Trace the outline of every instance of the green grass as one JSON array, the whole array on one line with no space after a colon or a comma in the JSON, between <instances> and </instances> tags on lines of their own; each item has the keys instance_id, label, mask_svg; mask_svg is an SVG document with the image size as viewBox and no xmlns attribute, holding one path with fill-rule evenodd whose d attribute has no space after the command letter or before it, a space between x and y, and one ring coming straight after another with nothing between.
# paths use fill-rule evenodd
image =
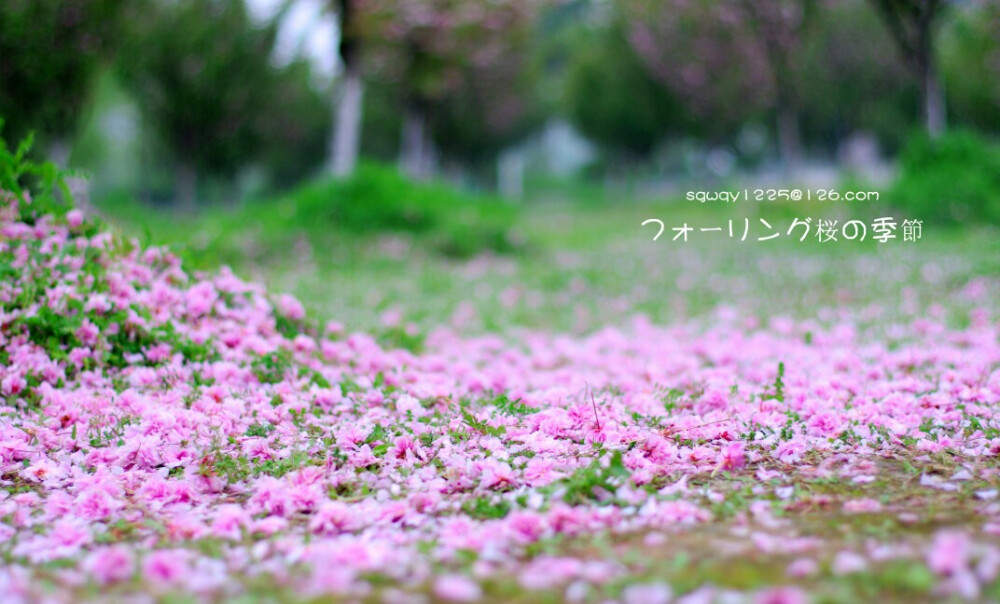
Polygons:
<instances>
[{"instance_id":1,"label":"green grass","mask_svg":"<svg viewBox=\"0 0 1000 604\"><path fill-rule=\"evenodd\" d=\"M370 330L385 343L419 349L424 335L435 326L452 325L465 332L499 332L516 346L518 328L584 332L627 321L639 312L658 322L684 320L711 323L718 308L728 306L762 325L783 316L830 324L845 310L863 318L871 336L893 342L891 324L940 311L953 325L966 325L977 307L997 318L1000 280L1000 236L988 227L925 225L921 241L819 243L782 237L771 242L694 236L687 244L670 241L670 228L687 222L699 228L762 217L785 230L791 217L862 218L884 215L906 218L906 212L872 203L863 208L849 203L793 206L714 205L669 200L627 204L546 202L512 208L509 229L532 243L515 254L484 253L462 257L444 254L424 229L338 229L325 238L309 225L313 211L322 215L321 184L306 194L190 218L145 217L153 241L175 241L205 268L228 262L240 274L263 280L274 291L292 291L320 318L343 321L348 330ZM990 487L981 480L962 482L956 492L935 491L918 486L922 473L953 474L963 460L944 454L914 455L883 460L875 482L861 485L845 479L796 476L794 467L779 468L796 490L788 502L779 501L773 492L756 493L746 471L693 479L690 486L725 494L712 508L716 520L695 530L672 533L660 544L646 543L645 535L607 534L533 544L524 556L569 554L597 560L612 557L628 565L630 582L666 580L678 595L706 584L743 591L792 582L808 590L819 602L934 601L930 572L922 559L890 560L848 577L834 574L831 562L839 551L862 548L867 540L900 541L925 549L932 533L943 526L971 526L984 521L973 492ZM808 554L821 563L817 575L791 580L785 570L795 556L757 551L740 528L758 499L764 499L782 524L771 535L821 538L820 550ZM609 459L584 467L558 484L570 499L594 497L596 487L613 496L620 461ZM525 591L514 577L490 579L484 586L487 602L555 602L564 600L564 590ZM512 511L512 501L500 496L465 501L463 511L479 518L500 518ZM844 501L872 498L884 505L879 513L845 514ZM108 219L141 236L143 215L110 214ZM516 400L496 399L494 416L532 412ZM465 431L500 432L489 420L467 413ZM285 467L251 467L236 460L222 460L234 473L287 471ZM297 600L296 594L264 586L254 593L262 599ZM654 243L652 229L639 226L646 218L661 218L669 229ZM592 598L617 598L625 585L611 582ZM403 315L403 325L383 325L382 314L393 308ZM761 396L781 399L785 391L780 376ZM282 370L279 359L260 363L261 374ZM667 393L666 405L682 404L684 392ZM1000 597L1000 583L992 584L983 597ZM670 477L648 487L658 489L680 477ZM378 601L383 587L375 586L369 601ZM916 515L910 523L899 520L902 512ZM267 426L259 423L248 430L265 433ZM475 559L455 563L466 570ZM240 255L239 249L267 251ZM469 202L448 196L449 204ZM961 292L979 287L979 294Z\"/></svg>"},{"instance_id":2,"label":"green grass","mask_svg":"<svg viewBox=\"0 0 1000 604\"><path fill-rule=\"evenodd\" d=\"M465 200L452 194L443 201L442 216L463 216L466 210L507 213L507 234L531 243L516 253L494 253L489 246L474 256L441 254L438 231L376 230L368 232L332 227L329 219L311 217L323 206L315 189L307 187L302 195L248 204L235 210L211 210L196 217L178 217L129 206L103 206L108 219L139 238L172 245L199 269L228 264L241 275L263 281L273 292L290 291L322 318L342 321L348 328L374 331L385 341L415 349L428 328L453 323L463 331L480 332L522 327L581 332L624 321L638 312L660 322L705 317L720 305L736 308L764 323L777 316L816 318L829 309L881 306L873 321L889 322L902 316L902 293L920 310L939 302L956 325L966 322L972 304L955 294L973 278L1000 276L1000 241L994 228L925 225L921 241L819 243L786 237L789 207L748 203L725 205L672 201L619 204L592 203L581 206L556 202L512 206ZM889 207L799 202L798 216L848 218L884 215L906 218L906 213ZM687 223L694 227L726 227L732 219L738 235L693 232L688 242L671 241L673 227ZM417 329L414 335L397 326L383 327L380 316L389 309L398 309ZM761 216L782 232L778 240L758 241ZM663 219L667 231L654 243L655 226L639 226L648 218ZM745 218L752 229L746 241L740 241Z\"/></svg>"},{"instance_id":3,"label":"green grass","mask_svg":"<svg viewBox=\"0 0 1000 604\"><path fill-rule=\"evenodd\" d=\"M438 185L413 185L380 168L366 168L351 182L317 182L277 199L183 218L126 205L104 205L109 219L140 238L179 245L188 260L208 269L227 262L243 275L258 276L274 290L294 290L319 316L346 321L349 329L373 329L383 343L420 349L425 331L463 314L472 318L459 328L469 331L499 331L517 345L517 327L587 331L643 313L656 321L711 320L718 306L730 306L763 323L781 315L836 323L836 310L854 311L891 345L890 322L940 312L959 325L977 308L996 318L1000 269L1000 239L994 229L928 227L921 242L819 244L814 241L739 242L718 236L698 237L687 243L657 240L639 225L647 218L661 218L670 227L688 222L697 227L764 218L778 225L801 211L793 206L696 205L679 202L571 205L557 202L514 208L496 200L468 198ZM862 548L869 540L903 542L925 551L933 531L946 526L975 527L988 519L974 492L995 486L983 478L963 481L951 493L920 487L922 474L952 475L963 463L996 470L997 458L969 460L952 453L923 454L905 450L879 460L876 480L859 484L834 475L820 478L777 463L766 468L784 474L769 486L795 485L787 502L749 476L761 467L694 477L688 486L722 495L711 502L714 521L697 529L668 534L657 544L643 535L606 533L577 538L544 539L525 547L523 557L572 554L583 559L613 559L628 567L628 582L666 580L680 594L707 584L742 590L795 582L824 602L889 601L933 601L931 574L922 558L885 561L846 577L835 574L831 563L838 552ZM608 456L598 449L595 461L553 484L567 502L597 498L613 506L625 471L620 451ZM201 469L234 481L262 475L279 476L325 459L296 452L285 459L258 461L242 455L206 455ZM777 539L817 536L822 542L809 555L822 563L816 575L790 580L785 570L795 556L754 547L748 527ZM466 429L450 433L457 440L472 432L504 437L496 416L525 415L534 409L499 395L486 406L494 412L489 420L460 405ZM524 591L513 576L490 579L485 586L488 602L561 602L563 591ZM481 518L501 518L524 502L499 494L463 501L463 512ZM248 600L300 600L300 594L247 576ZM286 356L263 355L251 367L262 382L276 382L291 368ZM112 425L86 432L91 448L119 441L136 419L125 415ZM532 244L513 253L486 236L461 245L457 239L487 226L507 238L517 233ZM377 457L385 456L394 427L377 425L366 439ZM123 521L108 525L108 543L138 539L136 526ZM843 204L821 208L802 205L802 216L844 217L856 208ZM884 507L874 513L846 514L843 503L862 498L876 499ZM219 556L226 546L221 539L198 539L184 545ZM342 484L331 495L354 498L370 497L369 486ZM784 399L783 364L778 365L776 378L760 397ZM416 329L382 324L381 313L396 308ZM32 492L36 487L10 471L3 476L13 493ZM753 501L762 501L779 525L753 521ZM625 585L620 580L599 588L593 599L617 598ZM390 578L373 576L369 601L378 601ZM244 434L263 437L275 430L270 423L253 422ZM39 344L68 336L72 326L58 324ZM694 393L670 391L663 404L670 409ZM34 578L54 583L46 574L68 564L54 559ZM857 210L867 218L897 211L868 206ZM466 571L476 560L472 554L447 563ZM191 359L205 354L191 343L176 342ZM681 477L662 477L644 488L659 489ZM983 597L1000 599L1000 582L992 582ZM99 597L95 586L85 585L77 595ZM809 466L820 464L822 454L814 451ZM36 198L36 203L56 203L51 196ZM961 291L979 283L978 295ZM300 328L292 323L278 325L284 331ZM328 456L340 455L329 441Z\"/></svg>"},{"instance_id":4,"label":"green grass","mask_svg":"<svg viewBox=\"0 0 1000 604\"><path fill-rule=\"evenodd\" d=\"M508 254L516 252L526 244L512 228L517 216L517 207L497 198L464 194L442 183L417 183L407 180L391 167L364 164L347 180L318 180L272 198L251 200L235 207L209 207L194 217L146 207L127 197L113 196L98 204L103 213L149 243L182 243L185 259L197 268L210 268L220 264L268 266L283 259L296 259L315 252L350 262L357 250L388 236L403 236L427 252L451 258L466 258L485 252Z\"/></svg>"}]
</instances>

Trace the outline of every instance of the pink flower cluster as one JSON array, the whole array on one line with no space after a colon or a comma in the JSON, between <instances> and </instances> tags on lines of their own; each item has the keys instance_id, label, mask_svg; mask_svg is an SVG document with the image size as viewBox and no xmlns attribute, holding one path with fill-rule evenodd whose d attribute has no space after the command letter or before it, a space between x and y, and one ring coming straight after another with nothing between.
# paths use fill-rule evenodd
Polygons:
<instances>
[{"instance_id":1,"label":"pink flower cluster","mask_svg":"<svg viewBox=\"0 0 1000 604\"><path fill-rule=\"evenodd\" d=\"M862 485L883 473L883 461L905 456L914 464L946 450L965 460L995 460L1000 450L1000 329L984 320L959 330L928 321L890 343L847 322L829 325L781 320L752 329L730 316L707 328L692 325L656 326L637 317L627 329L606 328L581 338L533 331L465 338L443 329L429 334L425 353L382 349L370 335L313 327L298 301L285 295L272 305L262 289L229 273L189 276L174 255L87 231L79 217L17 222L13 211L0 213L0 551L0 595L31 600L43 591L67 595L90 586L228 597L244 592L260 576L299 595L370 596L372 575L383 575L397 586L382 595L391 600L421 589L447 601L473 601L483 596L482 581L518 576L524 589L560 589L567 599L586 598L592 587L625 581L635 569L615 558L536 555L537 546L571 537L687 530L713 519L715 506L727 500L727 475L753 482L756 501L739 514L758 531L749 536L758 549L780 551L766 529L781 527L770 506L822 505L801 499L793 488L797 479L838 479ZM921 560L955 593L973 597L998 575L1000 552L954 530L937 536L932 548L901 553ZM996 464L970 461L959 476L935 477L928 492L967 480L997 481ZM656 582L631 584L620 593L626 602L666 602L675 596L669 586ZM802 601L800 590L778 586L759 595L760 602ZM879 501L859 498L842 504L849 515L886 512ZM984 494L982 526L998 533L1000 512ZM858 569L857 558L840 556L833 563L843 573ZM815 572L814 562L794 563L789 579ZM871 549L859 565L882 555Z\"/></svg>"}]
</instances>

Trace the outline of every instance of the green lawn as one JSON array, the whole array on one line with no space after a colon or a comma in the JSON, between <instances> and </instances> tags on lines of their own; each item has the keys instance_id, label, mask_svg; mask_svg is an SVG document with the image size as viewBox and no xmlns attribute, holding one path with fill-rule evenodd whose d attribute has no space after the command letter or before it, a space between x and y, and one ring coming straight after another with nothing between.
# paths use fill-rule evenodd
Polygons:
<instances>
[{"instance_id":1,"label":"green lawn","mask_svg":"<svg viewBox=\"0 0 1000 604\"><path fill-rule=\"evenodd\" d=\"M514 253L487 253L460 260L443 253L422 235L350 232L321 228L277 229L283 207L252 205L185 218L129 207L106 212L106 219L140 238L173 245L192 263L207 269L228 263L240 274L264 281L273 293L291 291L324 320L342 321L348 330L375 331L385 342L418 349L427 331L446 324L467 333L498 332L515 345L519 328L585 333L644 313L655 322L711 322L717 313L737 312L747 321L780 326L782 316L832 325L844 314L859 318L866 335L890 342L908 337L896 327L926 315L943 315L954 325L967 325L973 311L997 317L1000 276L1000 238L990 229L947 230L926 224L921 241L816 243L784 236L796 208L713 207L676 202L616 204L525 204L517 209L511 233L520 244ZM632 569L628 580L666 579L679 594L707 583L742 591L786 582L788 564L797 558L784 547L820 538L810 556L821 563L797 582L823 601L934 601L933 578L922 560L893 560L863 571L843 574L844 554L875 539L926 550L931 534L940 527L973 523L983 504L974 493L993 487L984 477L962 482L955 491L933 490L919 484L924 474L952 475L965 462L996 469L997 459L965 460L948 453L925 455L913 451L879 460L878 478L868 483L802 474L793 466L756 468L780 473L785 479L772 484L795 484L789 507L771 490L759 492L760 478L723 472L694 479L689 486L717 493L711 523L697 529L659 535L611 534L572 539L565 537L533 544L530 554L616 560ZM761 216L783 233L774 241L728 239L727 235L693 232L689 242L670 241L672 227L687 222L696 227L728 226L728 221L758 223ZM485 584L487 596L496 602L562 600L565 592L523 591L513 578ZM878 511L847 514L842 505L850 500L872 500L882 505ZM668 230L654 243L655 228L639 226L647 218L663 219ZM1000 598L1000 585L994 583L985 597ZM866 219L883 214L878 208L867 208ZM845 208L827 207L824 216L834 216ZM611 598L622 585L605 586ZM883 212L903 219L905 212Z\"/></svg>"},{"instance_id":2,"label":"green lawn","mask_svg":"<svg viewBox=\"0 0 1000 604\"><path fill-rule=\"evenodd\" d=\"M523 247L511 254L488 253L464 259L449 258L407 233L359 233L334 230L278 229L271 227L276 209L251 205L237 210L215 210L193 219L132 207L107 214L108 220L140 238L171 245L199 268L213 268L227 263L239 274L265 282L271 291L295 293L318 316L343 322L349 330L379 329L383 312L395 309L421 329L451 323L473 332L523 327L578 332L625 320L642 312L658 323L706 316L725 306L762 320L782 316L828 320L837 312L874 305L869 320L885 322L940 304L951 319L960 323L967 319L968 303L952 295L978 277L989 287L1000 272L1000 240L995 229L961 229L924 225L920 241L843 241L820 243L811 235L803 243L785 234L794 217L841 215L841 220L859 217L852 207L801 205L796 208L705 205L678 200L673 202L574 205L566 203L525 204L519 208L510 233ZM694 229L720 227L723 232L690 232L688 242L672 241L672 229L687 223ZM878 214L905 218L905 211L867 207L861 218ZM766 242L755 239L768 234L758 219L765 218L782 236ZM656 225L640 226L648 217L662 220L667 230L655 241ZM751 233L741 242L746 218ZM735 227L733 239L727 233L730 220Z\"/></svg>"}]
</instances>

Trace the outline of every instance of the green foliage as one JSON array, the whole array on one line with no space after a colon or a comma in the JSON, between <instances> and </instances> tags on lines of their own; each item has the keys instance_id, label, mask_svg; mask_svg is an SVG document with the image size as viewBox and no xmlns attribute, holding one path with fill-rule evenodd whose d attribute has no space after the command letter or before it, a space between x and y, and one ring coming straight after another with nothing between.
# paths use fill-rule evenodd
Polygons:
<instances>
[{"instance_id":1,"label":"green foliage","mask_svg":"<svg viewBox=\"0 0 1000 604\"><path fill-rule=\"evenodd\" d=\"M512 506L509 501L501 499L494 502L490 497L481 496L471 500L467 501L463 504L462 509L467 515L473 518L481 520L500 519L506 517L510 511Z\"/></svg>"},{"instance_id":2,"label":"green foliage","mask_svg":"<svg viewBox=\"0 0 1000 604\"><path fill-rule=\"evenodd\" d=\"M600 500L604 497L615 493L622 480L630 475L622 460L622 452L615 450L608 459L603 455L595 460L589 465L579 469L570 476L559 483L565 487L564 500L568 503L580 503L591 500Z\"/></svg>"},{"instance_id":3,"label":"green foliage","mask_svg":"<svg viewBox=\"0 0 1000 604\"><path fill-rule=\"evenodd\" d=\"M1000 224L1000 145L971 132L955 131L933 140L923 135L915 136L905 148L900 161L900 176L889 193L889 198L897 205L918 218L939 223L960 223L970 225L985 222Z\"/></svg>"},{"instance_id":4,"label":"green foliage","mask_svg":"<svg viewBox=\"0 0 1000 604\"><path fill-rule=\"evenodd\" d=\"M379 333L377 339L379 343L383 348L390 349L403 349L418 354L423 352L426 336L419 331L411 333L405 326L395 326L386 329Z\"/></svg>"},{"instance_id":5,"label":"green foliage","mask_svg":"<svg viewBox=\"0 0 1000 604\"><path fill-rule=\"evenodd\" d=\"M176 3L143 2L132 7L145 13L144 18L131 19L125 46L118 59L125 84L137 97L144 116L181 159L218 173L233 173L261 144L253 122L262 111L264 103L260 86L271 70L267 63L274 41L275 31L254 29L242 1L184 0Z\"/></svg>"},{"instance_id":6,"label":"green foliage","mask_svg":"<svg viewBox=\"0 0 1000 604\"><path fill-rule=\"evenodd\" d=\"M663 399L664 409L668 414L672 414L677 407L679 402L683 399L685 394L682 390L675 388L671 388L664 394Z\"/></svg>"},{"instance_id":7,"label":"green foliage","mask_svg":"<svg viewBox=\"0 0 1000 604\"><path fill-rule=\"evenodd\" d=\"M327 226L335 226L347 231L357 233L373 233L383 231L398 231L416 233L426 232L441 218L438 191L422 187L414 187L397 173L367 165L359 168L355 176L345 181L321 181L298 189L293 194L298 223L320 220Z\"/></svg>"},{"instance_id":8,"label":"green foliage","mask_svg":"<svg viewBox=\"0 0 1000 604\"><path fill-rule=\"evenodd\" d=\"M706 0L683 2L663 2L659 0L630 0L616 3L625 24L629 45L650 77L663 87L691 119L688 123L688 132L714 142L726 140L739 133L745 124L764 117L768 109L774 109L777 96L776 75L795 66L785 52L796 52L795 39L800 34L792 32L778 15L786 12L771 2L766 3L776 18L762 17L768 9L754 10L755 2L717 2ZM782 36L781 50L765 57L767 40Z\"/></svg>"},{"instance_id":9,"label":"green foliage","mask_svg":"<svg viewBox=\"0 0 1000 604\"><path fill-rule=\"evenodd\" d=\"M127 360L135 356L143 357L146 350L156 345L160 341L154 334L144 329L129 326L125 323L128 318L128 314L122 310L105 317L98 317L115 321L117 325L121 326L119 330L111 335L107 336L109 346L103 359L109 366L122 369L138 364L134 361ZM103 326L99 325L103 333L107 333L110 322Z\"/></svg>"},{"instance_id":10,"label":"green foliage","mask_svg":"<svg viewBox=\"0 0 1000 604\"><path fill-rule=\"evenodd\" d=\"M777 374L775 380L771 386L769 391L762 397L764 400L773 399L783 403L785 399L785 394L784 390L785 386L784 381L785 369L785 365L783 362L779 362L777 370Z\"/></svg>"},{"instance_id":11,"label":"green foliage","mask_svg":"<svg viewBox=\"0 0 1000 604\"><path fill-rule=\"evenodd\" d=\"M71 194L65 182L64 175L53 162L35 162L28 158L34 140L32 135L27 135L13 152L8 148L4 138L0 136L0 195L13 195L19 201L19 220L32 225L37 217L47 214L63 216L72 208ZM31 186L30 203L25 203L28 199L26 195L29 183ZM6 205L11 199L0 198L0 205ZM0 135L5 124L0 118ZM4 265L0 264L1 272Z\"/></svg>"},{"instance_id":12,"label":"green foliage","mask_svg":"<svg viewBox=\"0 0 1000 604\"><path fill-rule=\"evenodd\" d=\"M329 90L317 87L309 62L303 59L297 59L288 65L273 71L270 81L260 83L268 86L266 103L267 109L257 122L263 142L260 158L269 175L270 185L280 189L285 189L296 185L319 170L327 154L328 137L331 130L331 113L329 107Z\"/></svg>"},{"instance_id":13,"label":"green foliage","mask_svg":"<svg viewBox=\"0 0 1000 604\"><path fill-rule=\"evenodd\" d=\"M120 200L104 208L121 223L139 234L147 226L154 235L153 242L168 242L185 246L182 252L187 265L202 268L227 264L238 266L250 262L268 263L304 242L330 257L339 249L353 255L376 236L392 232L408 236L419 246L450 258L468 258L484 252L514 253L525 248L513 227L520 208L493 197L469 195L442 183L422 183L409 180L392 167L363 163L350 178L343 180L325 179L312 182L273 198L249 202L236 209L207 211L196 220L155 212L133 201ZM414 351L421 347L423 336L400 333L385 333L385 340ZM287 333L298 332L300 326L283 323L278 327Z\"/></svg>"},{"instance_id":14,"label":"green foliage","mask_svg":"<svg viewBox=\"0 0 1000 604\"><path fill-rule=\"evenodd\" d=\"M505 392L496 398L492 403L500 414L512 416L519 416L537 413L540 409L528 406L520 402L520 398L511 400Z\"/></svg>"},{"instance_id":15,"label":"green foliage","mask_svg":"<svg viewBox=\"0 0 1000 604\"><path fill-rule=\"evenodd\" d=\"M255 422L249 426L245 433L245 436L252 437L266 437L275 430L275 425L268 423L261 424Z\"/></svg>"},{"instance_id":16,"label":"green foliage","mask_svg":"<svg viewBox=\"0 0 1000 604\"><path fill-rule=\"evenodd\" d=\"M512 40L491 61L478 64L465 64L458 70L455 78L460 84L457 90L431 105L428 117L429 134L443 156L447 159L477 166L491 165L499 152L523 139L540 126L545 116L539 96L540 84L539 70L532 63L529 54L532 41L525 30L516 42Z\"/></svg>"},{"instance_id":17,"label":"green foliage","mask_svg":"<svg viewBox=\"0 0 1000 604\"><path fill-rule=\"evenodd\" d=\"M370 0L358 5L352 14L357 21L346 29L363 45L366 58L366 81L378 83L379 92L388 92L397 117L403 110L414 112L426 127L425 137L432 140L443 157L482 169L503 148L521 139L541 123L542 113L538 82L539 71L534 63L535 24L542 4L528 0L499 0L492 2L485 13L483 3L472 1L428 2L420 6L422 18L415 19L394 0ZM384 110L387 98L380 94L375 108Z\"/></svg>"},{"instance_id":18,"label":"green foliage","mask_svg":"<svg viewBox=\"0 0 1000 604\"><path fill-rule=\"evenodd\" d=\"M366 438L365 437L364 443L369 444L384 444L390 439L391 435L387 429L380 424L375 424L372 430Z\"/></svg>"},{"instance_id":19,"label":"green foliage","mask_svg":"<svg viewBox=\"0 0 1000 604\"><path fill-rule=\"evenodd\" d=\"M211 339L200 343L196 342L189 338L176 333L172 323L168 323L164 327L157 329L158 337L171 344L174 350L181 353L186 361L191 362L209 362L218 360L219 353Z\"/></svg>"},{"instance_id":20,"label":"green foliage","mask_svg":"<svg viewBox=\"0 0 1000 604\"><path fill-rule=\"evenodd\" d=\"M289 457L280 459L268 459L250 458L242 454L226 454L221 451L206 457L198 470L205 475L217 475L226 479L229 484L244 482L249 479L266 475L279 478L289 473L307 466L316 464L322 461L301 451L293 452Z\"/></svg>"},{"instance_id":21,"label":"green foliage","mask_svg":"<svg viewBox=\"0 0 1000 604\"><path fill-rule=\"evenodd\" d=\"M813 28L812 33L803 40L803 49L796 84L799 100L802 134L809 139L831 148L844 137L860 131L873 133L888 150L895 151L904 143L905 133L918 121L919 95L917 86L875 11L865 0L844 0L818 5L820 27Z\"/></svg>"},{"instance_id":22,"label":"green foliage","mask_svg":"<svg viewBox=\"0 0 1000 604\"><path fill-rule=\"evenodd\" d=\"M82 300L71 299L66 302L67 308L61 311L42 303L34 313L22 314L4 327L8 334L23 334L54 360L65 359L70 350L84 346L77 332L86 320L95 326L101 340L93 347L98 354L87 362L87 367L122 368L137 363L126 359L137 357L139 363L152 364L143 359L146 351L159 343L165 343L191 360L207 360L218 355L211 343L197 344L177 333L171 324L148 329L131 324L129 310L118 309L113 312L86 311ZM17 203L19 220L31 225L43 215L64 216L73 206L73 200L64 181L64 173L51 162L37 163L27 158L33 140L29 136L12 153L0 138L0 205ZM58 265L35 267L30 279L26 279L17 296L0 303L0 311L8 312L37 306L47 290L56 286L61 278ZM101 252L92 247L77 248L77 242L69 241L66 252L82 254L86 261L82 269L87 277L87 286L81 289L82 294L106 292L109 286L106 263L99 260ZM14 269L14 250L0 251L0 275L18 276L21 269ZM30 404L37 401L35 389L41 382L29 375L28 387L21 397ZM99 226L91 221L75 227L77 234L90 236ZM129 247L125 241L117 240L111 254L127 251ZM37 253L36 244L29 243L29 254ZM142 310L134 307L130 310L142 314Z\"/></svg>"},{"instance_id":23,"label":"green foliage","mask_svg":"<svg viewBox=\"0 0 1000 604\"><path fill-rule=\"evenodd\" d=\"M679 109L677 104L660 85L651 79L628 44L622 26L616 24L597 33L588 30L576 40L564 92L564 103L570 119L585 135L610 151L640 158L646 158L678 122Z\"/></svg>"},{"instance_id":24,"label":"green foliage","mask_svg":"<svg viewBox=\"0 0 1000 604\"><path fill-rule=\"evenodd\" d=\"M4 0L0 6L0 116L7 120L13 138L27 137L29 128L35 128L42 137L53 140L73 134L82 107L86 101L97 67L115 39L122 0Z\"/></svg>"},{"instance_id":25,"label":"green foliage","mask_svg":"<svg viewBox=\"0 0 1000 604\"><path fill-rule=\"evenodd\" d=\"M1000 3L994 2L975 3L961 12L952 25L943 32L941 43L942 51L941 63L949 103L955 114L966 123L993 133L1000 133Z\"/></svg>"},{"instance_id":26,"label":"green foliage","mask_svg":"<svg viewBox=\"0 0 1000 604\"><path fill-rule=\"evenodd\" d=\"M468 411L462 410L463 421L471 429L483 435L488 436L500 437L506 434L506 428L503 426L494 427L489 425L486 421L478 419Z\"/></svg>"},{"instance_id":27,"label":"green foliage","mask_svg":"<svg viewBox=\"0 0 1000 604\"><path fill-rule=\"evenodd\" d=\"M322 181L302 187L290 195L295 207L297 226L310 230L336 228L357 234L365 234L390 231L405 232L427 237L438 250L447 255L466 257L482 251L510 252L516 245L509 231L516 209L495 199L470 197L444 185L413 182L391 168L368 164L361 166L351 178L343 181Z\"/></svg>"},{"instance_id":28,"label":"green foliage","mask_svg":"<svg viewBox=\"0 0 1000 604\"><path fill-rule=\"evenodd\" d=\"M389 83L382 82L377 79L365 79L364 84L362 122L361 155L372 160L387 163L396 161L399 156L402 121L402 113L396 89Z\"/></svg>"},{"instance_id":29,"label":"green foliage","mask_svg":"<svg viewBox=\"0 0 1000 604\"><path fill-rule=\"evenodd\" d=\"M329 111L324 92L313 88L308 64L301 60L279 68L271 63L277 36L277 18L260 27L253 22L244 0L185 0L167 3L151 0L135 0L118 65L124 86L135 96L143 116L170 151L175 162L198 173L229 178L255 161L267 162L276 185L288 185L311 172L322 160L329 123ZM182 190L186 185L178 181L175 196L187 203L195 192Z\"/></svg>"},{"instance_id":30,"label":"green foliage","mask_svg":"<svg viewBox=\"0 0 1000 604\"><path fill-rule=\"evenodd\" d=\"M285 377L286 373L290 370L292 362L290 353L285 349L278 350L258 357L251 363L251 370L261 383L271 384L275 384L282 381Z\"/></svg>"},{"instance_id":31,"label":"green foliage","mask_svg":"<svg viewBox=\"0 0 1000 604\"><path fill-rule=\"evenodd\" d=\"M295 320L283 315L277 315L275 318L275 326L277 331L284 337L290 340L307 331L307 327L303 321Z\"/></svg>"},{"instance_id":32,"label":"green foliage","mask_svg":"<svg viewBox=\"0 0 1000 604\"><path fill-rule=\"evenodd\" d=\"M101 448L111 446L121 446L127 427L136 422L136 417L125 415L116 418L114 423L106 423L103 425L92 425L88 430L86 434L90 446L94 448Z\"/></svg>"}]
</instances>

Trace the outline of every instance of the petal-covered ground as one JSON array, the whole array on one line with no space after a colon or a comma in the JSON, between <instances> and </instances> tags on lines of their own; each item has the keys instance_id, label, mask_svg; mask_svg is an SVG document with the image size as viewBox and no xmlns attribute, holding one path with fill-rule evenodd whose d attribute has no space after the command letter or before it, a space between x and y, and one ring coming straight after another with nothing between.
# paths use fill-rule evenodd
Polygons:
<instances>
[{"instance_id":1,"label":"petal-covered ground","mask_svg":"<svg viewBox=\"0 0 1000 604\"><path fill-rule=\"evenodd\" d=\"M989 311L974 308L964 329L930 316L876 327L855 311L834 312L822 322L775 318L767 323L722 309L708 320L660 326L638 316L628 324L573 337L529 329L476 337L439 328L428 334L419 353L381 347L375 337L309 321L301 304L289 296L274 297L228 272L191 276L169 252L122 240L82 220L81 214L36 215L26 203L7 197L0 215L0 601L192 597L205 600L335 598L378 601L621 601L629 604L751 599L766 602L866 599L999 599L1000 575L1000 330Z\"/></svg>"}]
</instances>

